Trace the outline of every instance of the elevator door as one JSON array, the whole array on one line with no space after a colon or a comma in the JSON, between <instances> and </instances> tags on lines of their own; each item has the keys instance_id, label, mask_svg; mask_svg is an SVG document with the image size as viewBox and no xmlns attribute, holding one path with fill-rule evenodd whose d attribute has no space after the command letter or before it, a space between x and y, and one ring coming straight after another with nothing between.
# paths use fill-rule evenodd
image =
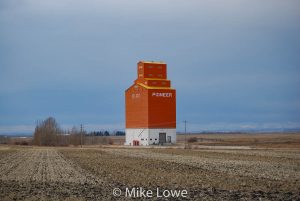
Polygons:
<instances>
[{"instance_id":1,"label":"elevator door","mask_svg":"<svg viewBox=\"0 0 300 201\"><path fill-rule=\"evenodd\" d=\"M159 133L159 143L161 144L166 143L166 133Z\"/></svg>"}]
</instances>

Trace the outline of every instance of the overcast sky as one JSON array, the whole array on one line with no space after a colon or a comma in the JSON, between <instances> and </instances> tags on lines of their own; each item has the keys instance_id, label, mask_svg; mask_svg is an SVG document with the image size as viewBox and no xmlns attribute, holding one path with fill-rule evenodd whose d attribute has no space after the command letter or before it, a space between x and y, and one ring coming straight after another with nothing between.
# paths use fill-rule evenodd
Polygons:
<instances>
[{"instance_id":1,"label":"overcast sky","mask_svg":"<svg viewBox=\"0 0 300 201\"><path fill-rule=\"evenodd\" d=\"M177 112L178 130L184 130L182 121L187 120L189 131L218 130L300 128L300 0L191 0L187 1L177 0L154 0L150 1L132 0L111 0L107 1L85 0L0 0L0 133L32 132L37 121L53 115L64 128L83 123L88 130L111 129L125 129L124 92L136 78L136 63L141 60L165 61L168 65L168 77L172 82L172 86L177 89Z\"/></svg>"}]
</instances>

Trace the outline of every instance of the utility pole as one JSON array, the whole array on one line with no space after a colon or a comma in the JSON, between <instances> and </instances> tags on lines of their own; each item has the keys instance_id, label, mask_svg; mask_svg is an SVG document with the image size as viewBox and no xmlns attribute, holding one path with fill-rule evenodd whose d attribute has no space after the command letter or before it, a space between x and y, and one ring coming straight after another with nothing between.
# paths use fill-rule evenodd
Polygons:
<instances>
[{"instance_id":1,"label":"utility pole","mask_svg":"<svg viewBox=\"0 0 300 201\"><path fill-rule=\"evenodd\" d=\"M186 120L184 121L185 125L185 149L186 147L186 135L187 135L186 131L186 127L187 121Z\"/></svg>"},{"instance_id":2,"label":"utility pole","mask_svg":"<svg viewBox=\"0 0 300 201\"><path fill-rule=\"evenodd\" d=\"M80 128L80 137L81 147L82 149L82 139L83 129L83 125L81 123Z\"/></svg>"}]
</instances>

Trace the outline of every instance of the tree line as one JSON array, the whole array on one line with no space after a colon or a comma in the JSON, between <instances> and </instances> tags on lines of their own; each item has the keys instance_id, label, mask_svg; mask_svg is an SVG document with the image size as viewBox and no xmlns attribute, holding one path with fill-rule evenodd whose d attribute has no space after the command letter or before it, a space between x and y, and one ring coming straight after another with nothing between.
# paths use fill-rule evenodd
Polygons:
<instances>
[{"instance_id":1,"label":"tree line","mask_svg":"<svg viewBox=\"0 0 300 201\"><path fill-rule=\"evenodd\" d=\"M121 131L116 131L115 133L111 133L108 131L91 131L93 132L89 132L88 135L91 136L113 136L111 135L120 136L125 136L125 132Z\"/></svg>"},{"instance_id":2,"label":"tree line","mask_svg":"<svg viewBox=\"0 0 300 201\"><path fill-rule=\"evenodd\" d=\"M87 144L113 144L113 140L108 137L114 135L121 136L126 134L122 131L116 131L115 133L111 133L108 131L94 131L87 133L82 127L79 129L75 126L70 130L66 131L66 130L61 129L54 117L49 117L44 120L37 123L33 136L32 144L40 146L64 146L73 145L75 146Z\"/></svg>"}]
</instances>

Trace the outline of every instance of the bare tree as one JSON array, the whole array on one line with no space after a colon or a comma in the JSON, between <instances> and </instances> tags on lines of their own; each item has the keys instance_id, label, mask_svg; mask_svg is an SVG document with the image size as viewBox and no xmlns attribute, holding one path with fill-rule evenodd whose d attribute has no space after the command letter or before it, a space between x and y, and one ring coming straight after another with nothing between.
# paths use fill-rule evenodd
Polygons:
<instances>
[{"instance_id":1,"label":"bare tree","mask_svg":"<svg viewBox=\"0 0 300 201\"><path fill-rule=\"evenodd\" d=\"M80 139L81 141L80 136L80 132L78 128L77 127L73 126L71 130L70 137L70 144L74 145L75 146L76 146L80 145Z\"/></svg>"},{"instance_id":2,"label":"bare tree","mask_svg":"<svg viewBox=\"0 0 300 201\"><path fill-rule=\"evenodd\" d=\"M60 144L61 137L62 131L59 126L54 117L48 117L47 119L41 122L38 122L36 127L35 129L33 141L34 144L37 145L42 146L40 145L47 146L55 146Z\"/></svg>"}]
</instances>

